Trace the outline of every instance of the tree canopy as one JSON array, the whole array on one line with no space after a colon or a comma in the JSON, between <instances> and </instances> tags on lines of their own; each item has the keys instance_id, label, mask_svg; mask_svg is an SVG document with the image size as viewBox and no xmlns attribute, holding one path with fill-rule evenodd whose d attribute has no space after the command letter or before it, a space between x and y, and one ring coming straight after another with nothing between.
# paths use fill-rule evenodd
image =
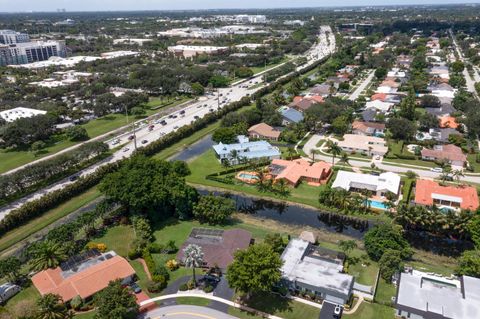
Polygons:
<instances>
[{"instance_id":1,"label":"tree canopy","mask_svg":"<svg viewBox=\"0 0 480 319\"><path fill-rule=\"evenodd\" d=\"M120 280L116 280L109 283L107 287L95 295L94 302L97 308L97 314L95 315L95 319L107 319L111 318L126 319L135 319L139 308L134 295L130 293L127 288L123 287Z\"/></svg>"},{"instance_id":2,"label":"tree canopy","mask_svg":"<svg viewBox=\"0 0 480 319\"><path fill-rule=\"evenodd\" d=\"M381 224L374 227L367 232L364 239L366 251L372 260L379 261L385 252L390 249L399 251L402 258L405 259L410 257L412 253L409 244L403 237L400 226L395 226L387 224Z\"/></svg>"},{"instance_id":3,"label":"tree canopy","mask_svg":"<svg viewBox=\"0 0 480 319\"><path fill-rule=\"evenodd\" d=\"M193 209L193 213L194 217L202 223L207 223L211 225L223 224L228 218L235 210L235 202L231 199L211 194L205 196L201 196L199 200L195 205Z\"/></svg>"}]
</instances>

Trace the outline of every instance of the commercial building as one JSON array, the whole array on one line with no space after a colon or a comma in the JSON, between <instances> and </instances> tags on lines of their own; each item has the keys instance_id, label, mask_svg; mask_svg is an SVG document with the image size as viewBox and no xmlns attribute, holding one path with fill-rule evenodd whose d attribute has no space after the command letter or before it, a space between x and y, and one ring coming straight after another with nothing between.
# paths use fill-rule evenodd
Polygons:
<instances>
[{"instance_id":1,"label":"commercial building","mask_svg":"<svg viewBox=\"0 0 480 319\"><path fill-rule=\"evenodd\" d=\"M436 182L431 180L418 179L416 182L414 203L420 205L431 206L435 205L441 208L456 209L462 209L474 211L480 206L476 188L469 186L443 186Z\"/></svg>"},{"instance_id":2,"label":"commercial building","mask_svg":"<svg viewBox=\"0 0 480 319\"><path fill-rule=\"evenodd\" d=\"M32 278L32 283L42 295L53 293L61 296L64 302L68 302L77 295L84 299L88 298L107 287L110 281L121 279L123 284L127 284L131 282L135 275L135 271L125 258L120 257L113 251L102 253L95 250L90 250L63 263L58 268L44 270L36 274Z\"/></svg>"},{"instance_id":3,"label":"commercial building","mask_svg":"<svg viewBox=\"0 0 480 319\"><path fill-rule=\"evenodd\" d=\"M17 32L12 30L0 30L0 44L4 44L8 45L13 44L28 42L30 41L29 35L24 33Z\"/></svg>"},{"instance_id":4,"label":"commercial building","mask_svg":"<svg viewBox=\"0 0 480 319\"><path fill-rule=\"evenodd\" d=\"M332 302L341 305L346 304L351 297L354 283L354 278L347 274L343 273L343 264L345 256L340 253L315 246L307 241L300 239L291 239L281 256L283 263L281 269L283 282L291 291L302 291L312 293L326 301Z\"/></svg>"},{"instance_id":5,"label":"commercial building","mask_svg":"<svg viewBox=\"0 0 480 319\"><path fill-rule=\"evenodd\" d=\"M265 123L260 123L250 127L248 130L248 133L251 138L262 139L276 141L280 138L281 131L277 129L272 127Z\"/></svg>"},{"instance_id":6,"label":"commercial building","mask_svg":"<svg viewBox=\"0 0 480 319\"><path fill-rule=\"evenodd\" d=\"M463 276L458 279L447 278L414 270L410 270L407 272L401 273L398 285L395 303L396 315L403 318L422 319L465 319L478 318L480 313L480 279L467 276Z\"/></svg>"},{"instance_id":7,"label":"commercial building","mask_svg":"<svg viewBox=\"0 0 480 319\"><path fill-rule=\"evenodd\" d=\"M47 60L52 57L57 56L62 57L66 57L66 49L64 41L37 41L33 42L20 42L18 43L0 47L0 65L11 65L24 64Z\"/></svg>"},{"instance_id":8,"label":"commercial building","mask_svg":"<svg viewBox=\"0 0 480 319\"><path fill-rule=\"evenodd\" d=\"M19 107L15 108L3 111L0 111L0 117L4 119L7 122L12 122L18 119L32 117L38 115L43 115L47 113L46 111L28 108L22 107Z\"/></svg>"},{"instance_id":9,"label":"commercial building","mask_svg":"<svg viewBox=\"0 0 480 319\"><path fill-rule=\"evenodd\" d=\"M400 190L400 186L401 178L398 174L390 172L383 173L378 176L367 174L363 174L339 170L337 174L336 178L331 187L334 188L340 188L352 192L361 192L365 190L371 191L376 196L385 197L388 192L398 195Z\"/></svg>"},{"instance_id":10,"label":"commercial building","mask_svg":"<svg viewBox=\"0 0 480 319\"><path fill-rule=\"evenodd\" d=\"M343 136L343 140L337 142L338 146L344 151L350 153L363 153L369 155L369 156L376 155L384 156L388 151L388 147L386 145L386 141L382 138L378 137L361 135L350 134L346 134Z\"/></svg>"},{"instance_id":11,"label":"commercial building","mask_svg":"<svg viewBox=\"0 0 480 319\"><path fill-rule=\"evenodd\" d=\"M224 269L232 262L236 251L246 249L252 243L252 237L250 232L240 229L235 229L223 230L215 229L193 228L189 236L180 249L177 258L182 263L184 259L184 254L183 250L189 245L192 244L200 246L204 255L203 257L204 267L213 267L217 266Z\"/></svg>"},{"instance_id":12,"label":"commercial building","mask_svg":"<svg viewBox=\"0 0 480 319\"><path fill-rule=\"evenodd\" d=\"M256 141L250 142L248 138L244 136L239 136L238 139L239 143L231 144L226 144L220 143L213 146L215 152L217 157L220 161L227 161L232 165L238 164L243 160L247 160L266 159L271 160L281 158L281 153L278 148L273 146L266 141Z\"/></svg>"},{"instance_id":13,"label":"commercial building","mask_svg":"<svg viewBox=\"0 0 480 319\"><path fill-rule=\"evenodd\" d=\"M290 160L274 159L269 167L269 173L276 181L283 180L292 186L297 186L303 180L312 186L318 186L326 184L332 173L332 165L323 161L311 163L303 159Z\"/></svg>"},{"instance_id":14,"label":"commercial building","mask_svg":"<svg viewBox=\"0 0 480 319\"><path fill-rule=\"evenodd\" d=\"M222 53L227 51L228 47L205 46L180 45L175 45L177 46L172 46L168 47L168 51L173 53L177 56L182 56L185 58L191 58L201 54L205 54L209 55Z\"/></svg>"}]
</instances>

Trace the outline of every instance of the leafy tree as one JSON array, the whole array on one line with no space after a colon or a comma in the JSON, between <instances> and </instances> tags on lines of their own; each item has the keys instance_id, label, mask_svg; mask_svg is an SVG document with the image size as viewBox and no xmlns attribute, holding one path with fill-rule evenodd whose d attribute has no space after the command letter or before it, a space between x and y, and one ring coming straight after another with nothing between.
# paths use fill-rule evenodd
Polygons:
<instances>
[{"instance_id":1,"label":"leafy tree","mask_svg":"<svg viewBox=\"0 0 480 319\"><path fill-rule=\"evenodd\" d=\"M458 263L457 272L460 275L464 275L476 277L480 278L480 250L476 249L478 250L465 251L461 256Z\"/></svg>"},{"instance_id":2,"label":"leafy tree","mask_svg":"<svg viewBox=\"0 0 480 319\"><path fill-rule=\"evenodd\" d=\"M186 267L188 268L192 268L194 286L196 286L196 281L195 268L198 268L203 266L203 260L204 254L200 246L193 244L189 244L183 251L184 255L184 259L183 261Z\"/></svg>"},{"instance_id":3,"label":"leafy tree","mask_svg":"<svg viewBox=\"0 0 480 319\"><path fill-rule=\"evenodd\" d=\"M250 68L243 66L236 69L235 73L238 77L243 78L245 78L253 76L254 73L253 72Z\"/></svg>"},{"instance_id":4,"label":"leafy tree","mask_svg":"<svg viewBox=\"0 0 480 319\"><path fill-rule=\"evenodd\" d=\"M130 109L130 114L131 114L135 116L142 116L146 114L146 111L143 107L137 106L134 107Z\"/></svg>"},{"instance_id":5,"label":"leafy tree","mask_svg":"<svg viewBox=\"0 0 480 319\"><path fill-rule=\"evenodd\" d=\"M438 128L439 126L439 122L438 118L434 115L429 113L424 113L419 119L419 129L422 131L427 132L432 128Z\"/></svg>"},{"instance_id":6,"label":"leafy tree","mask_svg":"<svg viewBox=\"0 0 480 319\"><path fill-rule=\"evenodd\" d=\"M344 134L348 131L349 126L349 122L347 116L342 115L334 119L331 126L332 130L335 134L343 135Z\"/></svg>"},{"instance_id":7,"label":"leafy tree","mask_svg":"<svg viewBox=\"0 0 480 319\"><path fill-rule=\"evenodd\" d=\"M477 249L480 249L480 215L476 214L468 223L467 227L471 239L475 245Z\"/></svg>"},{"instance_id":8,"label":"leafy tree","mask_svg":"<svg viewBox=\"0 0 480 319\"><path fill-rule=\"evenodd\" d=\"M94 302L97 308L97 312L94 319L107 319L111 318L126 319L131 319L136 318L139 308L134 295L129 292L128 288L123 287L120 280L111 281L107 287L94 296Z\"/></svg>"},{"instance_id":9,"label":"leafy tree","mask_svg":"<svg viewBox=\"0 0 480 319\"><path fill-rule=\"evenodd\" d=\"M413 140L416 132L416 127L415 123L405 118L391 118L387 123L387 127L390 131L394 139L408 141Z\"/></svg>"},{"instance_id":10,"label":"leafy tree","mask_svg":"<svg viewBox=\"0 0 480 319\"><path fill-rule=\"evenodd\" d=\"M228 78L225 77L221 75L215 75L210 78L209 83L211 83L214 88L217 88L224 87L228 86L229 82Z\"/></svg>"},{"instance_id":11,"label":"leafy tree","mask_svg":"<svg viewBox=\"0 0 480 319\"><path fill-rule=\"evenodd\" d=\"M200 83L196 82L194 83L192 83L191 87L193 91L193 92L196 96L200 96L204 94L205 93L205 89L204 88Z\"/></svg>"},{"instance_id":12,"label":"leafy tree","mask_svg":"<svg viewBox=\"0 0 480 319\"><path fill-rule=\"evenodd\" d=\"M274 251L270 245L264 244L256 244L248 247L246 250L240 250L235 253L234 260L228 267L227 274L227 279L230 287L239 292L247 294L247 298L253 293L270 291L272 287L280 281L281 277L281 273L280 269L282 264L279 254Z\"/></svg>"},{"instance_id":13,"label":"leafy tree","mask_svg":"<svg viewBox=\"0 0 480 319\"><path fill-rule=\"evenodd\" d=\"M107 175L100 184L100 190L110 199L120 203L129 210L133 212L147 212L153 221L157 220L162 217L171 216L173 213L180 217L185 218L191 215L194 203L197 201L198 195L195 189L187 185L182 175L178 175L174 168L172 163L164 161L160 161L142 156L136 156L125 161L119 169L114 172Z\"/></svg>"},{"instance_id":14,"label":"leafy tree","mask_svg":"<svg viewBox=\"0 0 480 319\"><path fill-rule=\"evenodd\" d=\"M62 300L60 296L55 294L46 294L38 299L37 303L38 311L36 318L39 319L69 319L73 318L73 314L67 309Z\"/></svg>"},{"instance_id":15,"label":"leafy tree","mask_svg":"<svg viewBox=\"0 0 480 319\"><path fill-rule=\"evenodd\" d=\"M335 158L342 153L342 150L340 146L338 146L338 143L330 140L328 140L327 145L327 151L332 154L332 165L336 164L335 163Z\"/></svg>"},{"instance_id":16,"label":"leafy tree","mask_svg":"<svg viewBox=\"0 0 480 319\"><path fill-rule=\"evenodd\" d=\"M67 259L67 256L63 247L58 243L53 243L49 241L43 241L36 245L31 253L33 258L30 262L32 269L37 271L44 270L50 268L54 268L60 265L60 263Z\"/></svg>"},{"instance_id":17,"label":"leafy tree","mask_svg":"<svg viewBox=\"0 0 480 319\"><path fill-rule=\"evenodd\" d=\"M452 87L456 88L460 88L465 86L466 85L466 81L463 75L451 75L450 80L449 78L449 83Z\"/></svg>"},{"instance_id":18,"label":"leafy tree","mask_svg":"<svg viewBox=\"0 0 480 319\"><path fill-rule=\"evenodd\" d=\"M271 246L273 250L274 251L279 254L282 254L286 246L286 245L282 236L278 233L273 233L275 234L268 234L265 236L264 243L265 243Z\"/></svg>"},{"instance_id":19,"label":"leafy tree","mask_svg":"<svg viewBox=\"0 0 480 319\"><path fill-rule=\"evenodd\" d=\"M55 129L54 127L56 120L55 118L47 114L48 115L39 115L28 118L21 118L4 126L4 130L2 136L5 146L24 146L40 140L46 140L54 133Z\"/></svg>"},{"instance_id":20,"label":"leafy tree","mask_svg":"<svg viewBox=\"0 0 480 319\"><path fill-rule=\"evenodd\" d=\"M453 62L450 65L450 69L455 73L459 73L463 72L463 71L465 67L464 63L461 61L458 60Z\"/></svg>"},{"instance_id":21,"label":"leafy tree","mask_svg":"<svg viewBox=\"0 0 480 319\"><path fill-rule=\"evenodd\" d=\"M236 142L237 136L235 129L231 127L220 127L215 130L215 131L212 136L212 140L216 142L217 143L231 144Z\"/></svg>"},{"instance_id":22,"label":"leafy tree","mask_svg":"<svg viewBox=\"0 0 480 319\"><path fill-rule=\"evenodd\" d=\"M205 196L201 196L198 202L193 209L193 213L194 217L202 223L207 223L211 225L215 225L222 224L228 219L235 210L235 202L231 199L211 194Z\"/></svg>"},{"instance_id":23,"label":"leafy tree","mask_svg":"<svg viewBox=\"0 0 480 319\"><path fill-rule=\"evenodd\" d=\"M339 248L347 255L356 248L357 248L357 243L353 240L340 240L339 243Z\"/></svg>"},{"instance_id":24,"label":"leafy tree","mask_svg":"<svg viewBox=\"0 0 480 319\"><path fill-rule=\"evenodd\" d=\"M441 103L440 99L437 96L426 94L421 97L421 106L427 108L439 108L441 107Z\"/></svg>"},{"instance_id":25,"label":"leafy tree","mask_svg":"<svg viewBox=\"0 0 480 319\"><path fill-rule=\"evenodd\" d=\"M400 104L400 115L405 118L412 121L415 120L416 115L415 111L416 105L416 99L415 92L413 88L411 88L406 98L403 99Z\"/></svg>"},{"instance_id":26,"label":"leafy tree","mask_svg":"<svg viewBox=\"0 0 480 319\"><path fill-rule=\"evenodd\" d=\"M21 263L19 259L13 256L0 260L0 278L2 278L6 277L10 280L14 281L14 282L18 279L20 271L21 265Z\"/></svg>"},{"instance_id":27,"label":"leafy tree","mask_svg":"<svg viewBox=\"0 0 480 319\"><path fill-rule=\"evenodd\" d=\"M66 129L65 133L67 137L68 137L70 141L80 141L87 140L89 137L87 132L85 128L80 126L74 126Z\"/></svg>"},{"instance_id":28,"label":"leafy tree","mask_svg":"<svg viewBox=\"0 0 480 319\"><path fill-rule=\"evenodd\" d=\"M382 256L379 261L379 267L382 278L388 282L391 282L393 276L396 272L400 272L403 270L402 255L400 251L389 249L387 249Z\"/></svg>"},{"instance_id":29,"label":"leafy tree","mask_svg":"<svg viewBox=\"0 0 480 319\"><path fill-rule=\"evenodd\" d=\"M36 155L40 154L41 151L46 147L46 143L42 141L36 141L32 143L31 148L31 149L35 154Z\"/></svg>"},{"instance_id":30,"label":"leafy tree","mask_svg":"<svg viewBox=\"0 0 480 319\"><path fill-rule=\"evenodd\" d=\"M401 253L402 259L406 259L410 257L412 253L408 242L404 239L399 226L395 226L387 224L380 224L369 230L366 234L364 239L366 251L372 260L379 261L385 252L390 249L399 251Z\"/></svg>"},{"instance_id":31,"label":"leafy tree","mask_svg":"<svg viewBox=\"0 0 480 319\"><path fill-rule=\"evenodd\" d=\"M375 77L380 80L381 79L385 78L385 76L386 76L388 72L386 68L382 67L380 67L375 70Z\"/></svg>"}]
</instances>

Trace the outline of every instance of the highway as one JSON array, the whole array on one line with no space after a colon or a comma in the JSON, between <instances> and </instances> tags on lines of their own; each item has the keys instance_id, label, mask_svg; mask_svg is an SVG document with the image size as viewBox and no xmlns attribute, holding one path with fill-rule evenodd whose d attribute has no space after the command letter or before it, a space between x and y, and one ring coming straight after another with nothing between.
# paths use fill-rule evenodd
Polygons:
<instances>
[{"instance_id":1,"label":"highway","mask_svg":"<svg viewBox=\"0 0 480 319\"><path fill-rule=\"evenodd\" d=\"M221 88L216 92L202 97L197 101L186 106L182 109L147 123L137 122L135 132L137 147L145 146L161 138L165 135L177 130L181 127L190 124L198 118L201 118L210 112L214 112L230 103L238 101L242 98L252 94L264 87L262 71L252 78L239 81L226 88ZM112 156L83 170L75 175L81 176L85 176L92 173L99 167L131 156L135 149L135 139L129 139L133 132L129 132L114 137L107 142L111 149L121 146ZM301 66L297 67L296 71L300 71L304 69L334 52L336 47L334 34L329 26L321 26L317 43L303 55L307 58L307 62ZM22 198L5 206L0 209L0 220L4 218L9 212L17 208L30 201L41 198L44 195L56 190L61 189L72 182L69 177Z\"/></svg>"}]
</instances>

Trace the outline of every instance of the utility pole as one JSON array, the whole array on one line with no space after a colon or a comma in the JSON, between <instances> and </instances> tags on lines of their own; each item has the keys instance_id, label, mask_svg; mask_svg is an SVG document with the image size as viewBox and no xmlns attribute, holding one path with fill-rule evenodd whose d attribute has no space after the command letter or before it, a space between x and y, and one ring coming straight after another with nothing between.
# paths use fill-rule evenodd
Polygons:
<instances>
[{"instance_id":1,"label":"utility pole","mask_svg":"<svg viewBox=\"0 0 480 319\"><path fill-rule=\"evenodd\" d=\"M137 149L136 132L135 123L135 121L132 122L133 128L134 144L135 152ZM129 121L128 116L128 108L126 105L125 108L127 124L127 126Z\"/></svg>"}]
</instances>

